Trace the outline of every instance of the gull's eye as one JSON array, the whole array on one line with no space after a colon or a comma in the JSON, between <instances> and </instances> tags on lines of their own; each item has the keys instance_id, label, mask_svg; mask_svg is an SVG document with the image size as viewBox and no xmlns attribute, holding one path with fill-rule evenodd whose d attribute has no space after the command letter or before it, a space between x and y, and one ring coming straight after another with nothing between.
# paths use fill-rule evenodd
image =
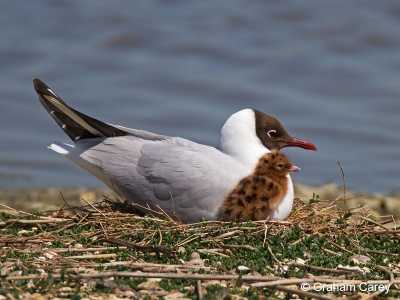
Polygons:
<instances>
[{"instance_id":1,"label":"gull's eye","mask_svg":"<svg viewBox=\"0 0 400 300\"><path fill-rule=\"evenodd\" d=\"M267 133L270 138L274 138L278 135L277 134L276 130L269 130Z\"/></svg>"},{"instance_id":2,"label":"gull's eye","mask_svg":"<svg viewBox=\"0 0 400 300\"><path fill-rule=\"evenodd\" d=\"M284 164L283 163L279 163L277 166L280 168L283 168L284 166Z\"/></svg>"}]
</instances>

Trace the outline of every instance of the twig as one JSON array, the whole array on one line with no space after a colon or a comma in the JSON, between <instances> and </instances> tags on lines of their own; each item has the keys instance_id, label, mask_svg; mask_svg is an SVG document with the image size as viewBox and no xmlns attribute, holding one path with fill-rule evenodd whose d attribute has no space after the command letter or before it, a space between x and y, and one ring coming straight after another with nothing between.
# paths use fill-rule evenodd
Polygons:
<instances>
[{"instance_id":1,"label":"twig","mask_svg":"<svg viewBox=\"0 0 400 300\"><path fill-rule=\"evenodd\" d=\"M77 226L77 224L75 223L70 223L72 224L68 224L61 228L53 231L53 234L56 234L60 232L63 232L68 229L72 227Z\"/></svg>"},{"instance_id":2,"label":"twig","mask_svg":"<svg viewBox=\"0 0 400 300\"><path fill-rule=\"evenodd\" d=\"M270 288L274 287L278 285L289 285L305 283L314 281L314 279L310 278L289 279L285 279L279 278L278 280L265 282L258 282L250 284L251 287L256 287L260 288L261 287L266 288Z\"/></svg>"},{"instance_id":3,"label":"twig","mask_svg":"<svg viewBox=\"0 0 400 300\"><path fill-rule=\"evenodd\" d=\"M267 240L268 227L265 223L264 226L264 235L263 244L262 244L264 247Z\"/></svg>"},{"instance_id":4,"label":"twig","mask_svg":"<svg viewBox=\"0 0 400 300\"><path fill-rule=\"evenodd\" d=\"M238 245L222 244L224 245L219 245L221 248L226 249L243 249L251 251L255 251L256 249L253 247L249 245Z\"/></svg>"},{"instance_id":5,"label":"twig","mask_svg":"<svg viewBox=\"0 0 400 300\"><path fill-rule=\"evenodd\" d=\"M115 257L118 255L115 253L112 253L108 254L93 254L89 255L75 256L66 256L63 258L68 259L97 259L110 258Z\"/></svg>"},{"instance_id":6,"label":"twig","mask_svg":"<svg viewBox=\"0 0 400 300\"><path fill-rule=\"evenodd\" d=\"M268 246L267 248L270 253L272 257L278 264L280 269L283 270L283 267L281 263L276 257L272 251L269 245Z\"/></svg>"},{"instance_id":7,"label":"twig","mask_svg":"<svg viewBox=\"0 0 400 300\"><path fill-rule=\"evenodd\" d=\"M326 272L336 274L347 274L357 272L356 270L350 270L344 269L346 270L340 270L328 268L320 267L316 266L308 265L297 263L291 263L290 265L300 268L306 269L309 270L314 270Z\"/></svg>"},{"instance_id":8,"label":"twig","mask_svg":"<svg viewBox=\"0 0 400 300\"><path fill-rule=\"evenodd\" d=\"M387 227L369 218L362 216L359 217L364 220L374 224L382 228L386 231L390 231L391 230Z\"/></svg>"},{"instance_id":9,"label":"twig","mask_svg":"<svg viewBox=\"0 0 400 300\"><path fill-rule=\"evenodd\" d=\"M196 284L197 288L198 300L202 300L203 299L202 290L201 284L201 280L197 280Z\"/></svg>"},{"instance_id":10,"label":"twig","mask_svg":"<svg viewBox=\"0 0 400 300\"><path fill-rule=\"evenodd\" d=\"M159 241L158 246L161 246L163 239L162 234L160 229L158 228L159 237Z\"/></svg>"},{"instance_id":11,"label":"twig","mask_svg":"<svg viewBox=\"0 0 400 300\"><path fill-rule=\"evenodd\" d=\"M297 289L294 289L286 286L278 285L274 287L274 289L288 293L295 294L296 294L302 297L306 297L311 299L328 300L336 299L336 297L334 298L323 295L318 294L310 292Z\"/></svg>"},{"instance_id":12,"label":"twig","mask_svg":"<svg viewBox=\"0 0 400 300\"><path fill-rule=\"evenodd\" d=\"M337 161L338 164L340 168L342 175L342 179L343 183L342 188L343 186L343 199L347 206L348 202L347 204L346 191L346 187L345 176L343 168L340 162L341 161Z\"/></svg>"},{"instance_id":13,"label":"twig","mask_svg":"<svg viewBox=\"0 0 400 300\"><path fill-rule=\"evenodd\" d=\"M338 248L344 251L354 255L356 255L358 254L345 248L339 245L332 241L328 241L329 243Z\"/></svg>"},{"instance_id":14,"label":"twig","mask_svg":"<svg viewBox=\"0 0 400 300\"><path fill-rule=\"evenodd\" d=\"M9 246L13 245L14 244L39 244L43 243L43 240L36 239L30 239L16 238L16 239L3 242L0 242L0 247ZM27 249L20 250L16 249L15 251L19 252L20 253L31 253L31 250L27 250ZM28 237L31 238L33 237Z\"/></svg>"},{"instance_id":15,"label":"twig","mask_svg":"<svg viewBox=\"0 0 400 300\"><path fill-rule=\"evenodd\" d=\"M238 230L237 230L233 230L235 231L230 231L222 234L218 236L213 238L213 240L222 239L230 237L233 235L237 235L237 234L242 232Z\"/></svg>"},{"instance_id":16,"label":"twig","mask_svg":"<svg viewBox=\"0 0 400 300\"><path fill-rule=\"evenodd\" d=\"M378 265L376 265L376 268L390 276L392 274L386 267Z\"/></svg>"},{"instance_id":17,"label":"twig","mask_svg":"<svg viewBox=\"0 0 400 300\"><path fill-rule=\"evenodd\" d=\"M70 206L69 204L64 197L61 191L59 191L60 195L64 202L67 207L73 211L75 215L80 215L75 211L74 207ZM57 211L61 211L63 207L62 205L62 207Z\"/></svg>"},{"instance_id":18,"label":"twig","mask_svg":"<svg viewBox=\"0 0 400 300\"><path fill-rule=\"evenodd\" d=\"M169 256L174 256L176 252L172 249L164 246L143 246L125 241L120 239L112 238L108 238L103 240L107 242L122 245L135 250L135 251L142 252L153 252L158 253L156 254L162 253Z\"/></svg>"},{"instance_id":19,"label":"twig","mask_svg":"<svg viewBox=\"0 0 400 300\"><path fill-rule=\"evenodd\" d=\"M373 293L367 295L361 298L362 300L375 299L375 297L376 297L383 293L386 290L382 290L382 291L378 289L377 290L377 291ZM384 298L387 299L389 298Z\"/></svg>"},{"instance_id":20,"label":"twig","mask_svg":"<svg viewBox=\"0 0 400 300\"><path fill-rule=\"evenodd\" d=\"M185 244L197 239L201 237L201 236L196 234L194 235L189 237L184 240L178 244L177 243L178 248L180 246L186 245Z\"/></svg>"},{"instance_id":21,"label":"twig","mask_svg":"<svg viewBox=\"0 0 400 300\"><path fill-rule=\"evenodd\" d=\"M386 251L370 250L366 250L366 253L375 254L383 255L392 256L397 256L400 254L387 252Z\"/></svg>"},{"instance_id":22,"label":"twig","mask_svg":"<svg viewBox=\"0 0 400 300\"><path fill-rule=\"evenodd\" d=\"M322 251L330 255L335 256L341 256L341 253L338 253L331 250L325 248L321 248Z\"/></svg>"},{"instance_id":23,"label":"twig","mask_svg":"<svg viewBox=\"0 0 400 300\"><path fill-rule=\"evenodd\" d=\"M294 223L291 221L280 220L274 219L269 219L265 220L253 221L255 223L268 224L285 225L291 225Z\"/></svg>"},{"instance_id":24,"label":"twig","mask_svg":"<svg viewBox=\"0 0 400 300\"><path fill-rule=\"evenodd\" d=\"M199 252L212 254L221 256L223 257L230 258L231 256L218 252L218 250L212 249L198 249L197 251Z\"/></svg>"},{"instance_id":25,"label":"twig","mask_svg":"<svg viewBox=\"0 0 400 300\"><path fill-rule=\"evenodd\" d=\"M51 218L47 219L30 220L24 219L10 219L4 222L6 225L13 224L23 224L27 225L36 224L42 224L40 225L48 224L61 223L65 222L72 221L71 219L66 219L56 218L50 219Z\"/></svg>"},{"instance_id":26,"label":"twig","mask_svg":"<svg viewBox=\"0 0 400 300\"><path fill-rule=\"evenodd\" d=\"M98 210L95 206L86 200L87 199L82 198L82 200L88 204L90 206L96 211L104 217L106 217L102 212Z\"/></svg>"},{"instance_id":27,"label":"twig","mask_svg":"<svg viewBox=\"0 0 400 300\"><path fill-rule=\"evenodd\" d=\"M171 191L168 192L170 192L171 202L172 200L173 212L174 216L175 216L179 223L182 223L178 213L176 212L175 207L174 199ZM171 220L172 220L172 218L168 218ZM163 213L165 214L164 210Z\"/></svg>"},{"instance_id":28,"label":"twig","mask_svg":"<svg viewBox=\"0 0 400 300\"><path fill-rule=\"evenodd\" d=\"M4 204L1 204L0 202L0 206L4 207L11 211L16 212L19 214L22 214L32 216L36 216L33 214L29 213L15 209L8 206Z\"/></svg>"}]
</instances>

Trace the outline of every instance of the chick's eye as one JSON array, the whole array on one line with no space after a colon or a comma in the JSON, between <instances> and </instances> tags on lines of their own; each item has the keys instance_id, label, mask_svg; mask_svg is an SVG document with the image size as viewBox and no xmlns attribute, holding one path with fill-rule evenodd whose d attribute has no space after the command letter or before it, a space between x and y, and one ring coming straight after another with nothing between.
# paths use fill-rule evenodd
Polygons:
<instances>
[{"instance_id":1,"label":"chick's eye","mask_svg":"<svg viewBox=\"0 0 400 300\"><path fill-rule=\"evenodd\" d=\"M278 135L277 134L276 130L269 130L267 133L270 138L274 138Z\"/></svg>"},{"instance_id":2,"label":"chick's eye","mask_svg":"<svg viewBox=\"0 0 400 300\"><path fill-rule=\"evenodd\" d=\"M284 164L280 163L277 165L279 168L283 168L284 166Z\"/></svg>"}]
</instances>

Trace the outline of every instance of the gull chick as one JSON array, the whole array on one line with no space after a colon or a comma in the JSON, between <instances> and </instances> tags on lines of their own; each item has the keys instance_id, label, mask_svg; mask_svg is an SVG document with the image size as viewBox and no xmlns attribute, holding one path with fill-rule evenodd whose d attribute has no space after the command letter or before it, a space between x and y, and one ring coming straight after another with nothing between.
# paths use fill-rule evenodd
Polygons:
<instances>
[{"instance_id":1,"label":"gull chick","mask_svg":"<svg viewBox=\"0 0 400 300\"><path fill-rule=\"evenodd\" d=\"M222 205L222 209L225 220L242 222L247 221L265 220L270 217L271 213L281 204L287 192L289 183L289 173L293 171L299 171L300 169L292 164L289 158L276 150L272 150L271 152L264 155L260 158L252 174L243 178L236 186L225 198Z\"/></svg>"}]
</instances>

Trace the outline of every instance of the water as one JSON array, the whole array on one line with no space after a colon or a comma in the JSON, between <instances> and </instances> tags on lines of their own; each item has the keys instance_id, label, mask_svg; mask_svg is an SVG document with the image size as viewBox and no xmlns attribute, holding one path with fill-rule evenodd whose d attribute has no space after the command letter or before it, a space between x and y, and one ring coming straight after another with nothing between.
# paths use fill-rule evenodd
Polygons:
<instances>
[{"instance_id":1,"label":"water","mask_svg":"<svg viewBox=\"0 0 400 300\"><path fill-rule=\"evenodd\" d=\"M111 1L5 1L0 2L0 188L59 186L102 186L101 182L46 148L51 141L69 141L67 137L50 118L37 100L31 81L33 77L41 78L66 101L77 109L107 122L164 134L181 136L206 144L217 145L220 129L229 115L243 108L256 108L279 118L293 136L309 140L319 148L317 152L294 149L285 150L302 172L293 175L296 182L317 185L332 181L341 184L342 178L337 160L344 166L347 188L362 193L380 192L384 193L399 192L400 97L400 4L396 1L233 1Z\"/></svg>"}]
</instances>

